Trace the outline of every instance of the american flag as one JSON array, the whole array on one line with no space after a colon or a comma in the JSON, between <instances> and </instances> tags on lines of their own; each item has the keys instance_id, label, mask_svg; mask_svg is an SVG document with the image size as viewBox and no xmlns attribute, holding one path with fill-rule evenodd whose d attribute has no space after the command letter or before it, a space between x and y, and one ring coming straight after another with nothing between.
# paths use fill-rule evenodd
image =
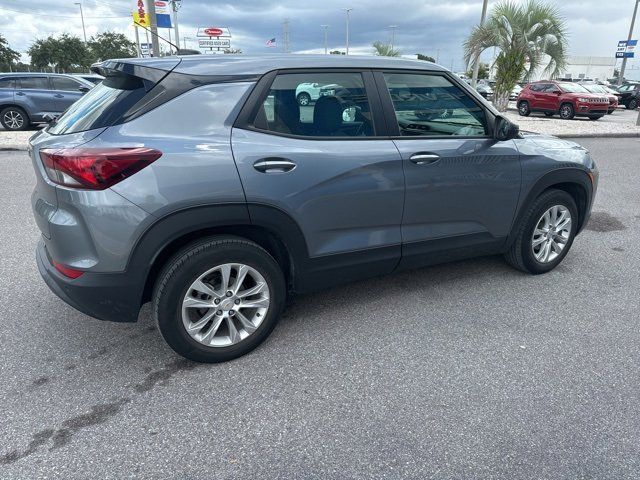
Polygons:
<instances>
[{"instance_id":1,"label":"american flag","mask_svg":"<svg viewBox=\"0 0 640 480\"><path fill-rule=\"evenodd\" d=\"M269 47L276 47L276 39L275 37L270 39L266 42L266 46Z\"/></svg>"}]
</instances>

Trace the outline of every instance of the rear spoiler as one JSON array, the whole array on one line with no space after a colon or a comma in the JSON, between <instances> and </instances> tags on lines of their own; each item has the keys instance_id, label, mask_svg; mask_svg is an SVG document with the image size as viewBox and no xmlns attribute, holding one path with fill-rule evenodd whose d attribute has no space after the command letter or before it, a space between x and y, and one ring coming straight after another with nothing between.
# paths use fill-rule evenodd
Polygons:
<instances>
[{"instance_id":1,"label":"rear spoiler","mask_svg":"<svg viewBox=\"0 0 640 480\"><path fill-rule=\"evenodd\" d=\"M135 58L129 59L120 59L108 60L93 64L90 68L92 72L103 76L103 77L123 75L133 76L144 80L148 90L154 85L158 83L180 63L183 59L172 57L160 59L139 59Z\"/></svg>"}]
</instances>

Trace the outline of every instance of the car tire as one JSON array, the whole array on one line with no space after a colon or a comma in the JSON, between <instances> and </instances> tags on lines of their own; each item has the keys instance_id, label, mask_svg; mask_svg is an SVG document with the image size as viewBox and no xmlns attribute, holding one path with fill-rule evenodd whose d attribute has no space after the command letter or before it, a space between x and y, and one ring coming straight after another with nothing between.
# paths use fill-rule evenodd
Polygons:
<instances>
[{"instance_id":1,"label":"car tire","mask_svg":"<svg viewBox=\"0 0 640 480\"><path fill-rule=\"evenodd\" d=\"M299 105L302 106L308 106L311 102L311 97L309 93L305 92L302 92L298 94L297 99Z\"/></svg>"},{"instance_id":2,"label":"car tire","mask_svg":"<svg viewBox=\"0 0 640 480\"><path fill-rule=\"evenodd\" d=\"M531 112L529 104L527 101L522 101L518 103L518 112L520 116L529 116Z\"/></svg>"},{"instance_id":3,"label":"car tire","mask_svg":"<svg viewBox=\"0 0 640 480\"><path fill-rule=\"evenodd\" d=\"M169 260L158 277L152 299L152 310L160 332L170 347L177 353L190 360L206 363L215 363L231 360L250 352L266 339L276 325L286 300L286 285L283 273L278 263L265 249L250 241L237 237L212 237L186 246ZM237 287L233 283L241 276L240 267L245 267L245 275ZM260 293L241 295L259 287ZM223 268L228 268L224 284ZM251 309L252 304L260 306Z\"/></svg>"},{"instance_id":4,"label":"car tire","mask_svg":"<svg viewBox=\"0 0 640 480\"><path fill-rule=\"evenodd\" d=\"M627 108L631 110L635 110L638 106L638 102L636 99L631 99L627 105Z\"/></svg>"},{"instance_id":5,"label":"car tire","mask_svg":"<svg viewBox=\"0 0 640 480\"><path fill-rule=\"evenodd\" d=\"M3 109L0 112L0 122L6 130L15 131L26 130L30 125L29 119L25 111L19 107L12 106Z\"/></svg>"},{"instance_id":6,"label":"car tire","mask_svg":"<svg viewBox=\"0 0 640 480\"><path fill-rule=\"evenodd\" d=\"M514 237L509 248L505 254L506 261L516 269L532 274L540 274L545 273L553 269L564 259L571 247L576 234L579 218L575 200L566 192L561 190L553 189L544 192L532 202L525 212L513 233ZM563 207L569 214L570 224L566 233L566 238L554 235L554 240L561 238L559 242L550 242L544 240L545 236L535 233L545 229L538 229L540 222L544 222L544 215L555 207ZM557 245L550 248L548 258L544 259L544 254L541 250L548 244L553 245ZM559 248L560 242L564 245L559 252L555 249ZM542 253L542 259L537 257Z\"/></svg>"},{"instance_id":7,"label":"car tire","mask_svg":"<svg viewBox=\"0 0 640 480\"><path fill-rule=\"evenodd\" d=\"M562 119L569 120L573 119L575 115L575 111L573 105L569 103L565 103L560 106L559 114Z\"/></svg>"},{"instance_id":8,"label":"car tire","mask_svg":"<svg viewBox=\"0 0 640 480\"><path fill-rule=\"evenodd\" d=\"M545 112L545 116L548 117L553 117L554 115L554 113L550 112Z\"/></svg>"}]
</instances>

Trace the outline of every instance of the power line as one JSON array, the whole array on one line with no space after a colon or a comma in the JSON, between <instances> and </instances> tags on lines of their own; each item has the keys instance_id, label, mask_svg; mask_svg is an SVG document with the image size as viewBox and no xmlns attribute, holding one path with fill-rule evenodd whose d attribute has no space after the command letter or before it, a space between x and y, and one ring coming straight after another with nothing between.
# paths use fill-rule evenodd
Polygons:
<instances>
[{"instance_id":1,"label":"power line","mask_svg":"<svg viewBox=\"0 0 640 480\"><path fill-rule=\"evenodd\" d=\"M78 18L78 15L53 15L46 13L27 11L12 9L7 8L2 6L0 10L8 11L10 12L36 16L42 16L52 18ZM127 18L131 15L122 15L120 16L85 16L85 18L98 19L116 19Z\"/></svg>"}]
</instances>

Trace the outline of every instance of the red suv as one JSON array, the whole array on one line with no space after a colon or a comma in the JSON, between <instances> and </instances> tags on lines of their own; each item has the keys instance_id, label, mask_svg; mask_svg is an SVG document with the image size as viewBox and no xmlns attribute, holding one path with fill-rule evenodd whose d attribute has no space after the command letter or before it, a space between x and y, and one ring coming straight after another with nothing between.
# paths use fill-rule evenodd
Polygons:
<instances>
[{"instance_id":1,"label":"red suv","mask_svg":"<svg viewBox=\"0 0 640 480\"><path fill-rule=\"evenodd\" d=\"M539 81L527 85L518 96L517 101L518 112L522 116L527 116L532 112L544 112L548 117L558 113L562 119L571 119L575 116L585 116L595 121L608 113L609 99L605 94L595 94L590 92L583 86L572 82L550 81Z\"/></svg>"}]
</instances>

